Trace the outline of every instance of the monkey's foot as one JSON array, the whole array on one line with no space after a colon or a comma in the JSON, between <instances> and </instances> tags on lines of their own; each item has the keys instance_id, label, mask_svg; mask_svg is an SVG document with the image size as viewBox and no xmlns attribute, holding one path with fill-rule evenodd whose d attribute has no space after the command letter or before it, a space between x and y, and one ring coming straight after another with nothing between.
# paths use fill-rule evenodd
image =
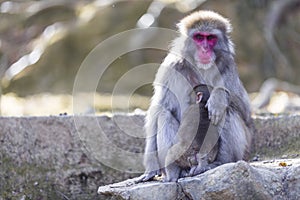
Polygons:
<instances>
[{"instance_id":1,"label":"monkey's foot","mask_svg":"<svg viewBox=\"0 0 300 200\"><path fill-rule=\"evenodd\" d=\"M135 180L135 183L145 182L148 181L153 180L153 179L156 175L160 175L160 172L158 170L149 172L143 174Z\"/></svg>"},{"instance_id":2,"label":"monkey's foot","mask_svg":"<svg viewBox=\"0 0 300 200\"><path fill-rule=\"evenodd\" d=\"M214 162L212 163L202 167L198 167L196 168L192 171L190 171L190 176L193 176L198 175L205 172L218 166L222 164L219 162Z\"/></svg>"},{"instance_id":3,"label":"monkey's foot","mask_svg":"<svg viewBox=\"0 0 300 200\"><path fill-rule=\"evenodd\" d=\"M170 179L167 179L166 177L162 179L162 182L166 183L167 182L177 182L178 179L174 178Z\"/></svg>"},{"instance_id":4,"label":"monkey's foot","mask_svg":"<svg viewBox=\"0 0 300 200\"><path fill-rule=\"evenodd\" d=\"M180 174L180 178L189 177L190 177L190 170L187 170L183 169Z\"/></svg>"},{"instance_id":5,"label":"monkey's foot","mask_svg":"<svg viewBox=\"0 0 300 200\"><path fill-rule=\"evenodd\" d=\"M189 176L193 176L201 174L209 170L210 168L211 170L211 168L207 166L205 167L197 168L189 173Z\"/></svg>"}]
</instances>

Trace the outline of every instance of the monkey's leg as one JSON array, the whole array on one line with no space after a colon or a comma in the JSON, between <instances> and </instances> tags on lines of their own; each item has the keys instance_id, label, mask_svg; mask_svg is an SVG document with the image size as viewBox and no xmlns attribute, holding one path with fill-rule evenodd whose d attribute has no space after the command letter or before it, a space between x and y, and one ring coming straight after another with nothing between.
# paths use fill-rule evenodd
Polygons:
<instances>
[{"instance_id":1,"label":"monkey's leg","mask_svg":"<svg viewBox=\"0 0 300 200\"><path fill-rule=\"evenodd\" d=\"M158 122L157 142L158 150L158 155L160 166L164 166L164 177L163 181L165 182L170 181L175 181L178 179L180 172L180 167L176 164L174 160L167 159L169 152L170 154L170 149L175 142L176 134L178 130L179 126L179 123L175 118L170 111L166 110L165 110L159 115Z\"/></svg>"},{"instance_id":2,"label":"monkey's leg","mask_svg":"<svg viewBox=\"0 0 300 200\"><path fill-rule=\"evenodd\" d=\"M136 183L143 182L150 180L155 176L161 174L160 166L158 161L157 148L157 136L156 134L146 139L146 143L144 163L146 170L144 174L143 174L135 180Z\"/></svg>"},{"instance_id":3,"label":"monkey's leg","mask_svg":"<svg viewBox=\"0 0 300 200\"><path fill-rule=\"evenodd\" d=\"M229 111L226 116L224 125L223 127L219 127L220 133L220 144L218 153L217 157L217 161L221 162L222 164L231 162L235 162L243 159L244 154L247 149L249 144L248 145L247 135L249 132L249 130L244 121L239 115L239 114L233 111Z\"/></svg>"},{"instance_id":4,"label":"monkey's leg","mask_svg":"<svg viewBox=\"0 0 300 200\"><path fill-rule=\"evenodd\" d=\"M137 183L147 181L151 179L156 175L161 175L160 165L159 165L157 149L157 124L160 112L158 108L155 106L150 106L146 116L146 122L145 126L146 134L146 144L144 156L144 160L145 172L138 178L136 180Z\"/></svg>"},{"instance_id":5,"label":"monkey's leg","mask_svg":"<svg viewBox=\"0 0 300 200\"><path fill-rule=\"evenodd\" d=\"M176 148L172 147L170 147L170 148L166 155L165 164L166 165L165 170L165 176L163 180L163 182L174 182L178 180L180 173L180 168L176 162L175 164L176 158Z\"/></svg>"},{"instance_id":6,"label":"monkey's leg","mask_svg":"<svg viewBox=\"0 0 300 200\"><path fill-rule=\"evenodd\" d=\"M169 164L165 169L165 173L166 173L163 179L163 182L175 182L179 179L181 171L181 168L175 163L171 163L173 164Z\"/></svg>"}]
</instances>

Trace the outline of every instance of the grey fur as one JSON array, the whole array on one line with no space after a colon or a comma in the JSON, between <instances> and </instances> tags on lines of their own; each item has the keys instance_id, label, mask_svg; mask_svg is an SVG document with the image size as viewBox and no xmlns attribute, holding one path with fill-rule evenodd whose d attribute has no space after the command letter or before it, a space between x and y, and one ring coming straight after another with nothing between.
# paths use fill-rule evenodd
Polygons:
<instances>
[{"instance_id":1,"label":"grey fur","mask_svg":"<svg viewBox=\"0 0 300 200\"><path fill-rule=\"evenodd\" d=\"M234 59L234 55L233 46L228 35L217 29L212 29L213 34L217 35L218 41L214 48L214 59L209 66L200 64L196 55L197 50L190 37L193 31L202 31L195 28L188 31L187 35L181 35L173 42L173 46L158 71L154 83L154 94L146 118L145 128L147 136L144 160L145 172L137 181L146 181L153 178L156 175L165 174L165 169L167 166L170 173L179 174L182 168L174 167L174 162L166 161L167 155L170 149L176 142L176 136L183 118L183 115L194 102L190 96L194 86L198 84L205 84L213 87L206 105L212 124L217 126L219 138L219 142L217 155L213 162L207 164L203 167L198 167L193 171L193 175L198 174L222 164L236 161L246 159L250 149L252 132L254 131L251 115L249 99L245 89L240 81ZM174 177L165 178L165 181L172 181L177 180L177 175ZM207 23L206 31L210 30L209 23Z\"/></svg>"}]
</instances>

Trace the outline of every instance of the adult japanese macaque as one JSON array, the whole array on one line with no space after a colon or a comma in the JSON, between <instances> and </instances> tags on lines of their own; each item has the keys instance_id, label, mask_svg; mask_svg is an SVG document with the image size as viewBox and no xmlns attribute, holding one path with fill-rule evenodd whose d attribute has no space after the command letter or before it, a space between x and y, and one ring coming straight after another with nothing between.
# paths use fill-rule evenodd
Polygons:
<instances>
[{"instance_id":1,"label":"adult japanese macaque","mask_svg":"<svg viewBox=\"0 0 300 200\"><path fill-rule=\"evenodd\" d=\"M194 101L190 95L196 85L204 84L212 87L209 98L205 106L207 107L210 122L217 127L219 136L218 151L214 161L201 168L194 171L193 176L225 163L234 162L247 158L250 148L252 131L254 131L248 96L239 78L234 59L234 49L229 35L231 31L231 24L227 19L216 13L211 11L198 11L182 19L178 25L180 33L180 36L173 41L173 45L169 53L159 68L154 81L154 93L146 118L145 130L147 135L144 159L145 172L137 181L146 181L151 179L157 175L163 175L163 181L170 181L177 180L177 177L166 177L166 166L171 174L182 169L176 164L176 160L167 160L166 158L170 150L176 142L176 136L185 112ZM198 126L198 124L191 124L191 126Z\"/></svg>"}]
</instances>

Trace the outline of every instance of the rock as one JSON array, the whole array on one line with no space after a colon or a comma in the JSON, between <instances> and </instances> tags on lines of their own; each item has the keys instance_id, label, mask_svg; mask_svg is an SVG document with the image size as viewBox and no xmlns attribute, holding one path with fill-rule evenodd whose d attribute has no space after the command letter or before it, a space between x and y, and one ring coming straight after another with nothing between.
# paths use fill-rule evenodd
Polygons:
<instances>
[{"instance_id":1,"label":"rock","mask_svg":"<svg viewBox=\"0 0 300 200\"><path fill-rule=\"evenodd\" d=\"M253 153L261 155L260 159L263 159L263 157L280 157L283 155L290 155L296 153L298 153L297 149L299 149L300 143L300 116L296 114L283 114L279 115L259 115L254 117L255 124L257 131L253 137L252 148Z\"/></svg>"},{"instance_id":2,"label":"rock","mask_svg":"<svg viewBox=\"0 0 300 200\"><path fill-rule=\"evenodd\" d=\"M4 199L21 199L24 194L32 199L40 199L42 195L47 195L53 199L65 198L62 194L70 199L104 199L96 193L96 187L105 185L135 177L143 172L142 160L144 147L144 114L120 114L109 116L105 115L97 116L88 115L72 116L26 117L0 117L0 197ZM210 189L210 185L214 183L219 184L219 188L215 188L218 193L237 198L234 192L256 192L258 198L281 197L277 190L283 193L282 196L292 197L299 192L299 163L295 164L293 160L297 160L299 156L299 124L300 119L299 115L289 116L282 116L256 117L255 122L258 130L255 135L253 154L259 156L261 162L252 163L253 167L243 162L235 164L224 165L199 176L180 180L179 183L162 184L158 182L145 183L142 188L138 185L130 185L130 191L123 187L114 188L120 198L126 199L126 196L135 197L141 195L147 199L146 193L150 187L152 191L171 191L158 194L163 199L172 199L174 194L177 198L184 199L199 195L206 195L209 199L214 193L201 193ZM198 193L194 193L191 185L197 186ZM278 161L276 157L280 159L282 155L287 155L286 159ZM232 174L231 178L225 177L227 170ZM271 161L265 161L267 153ZM283 174L277 173L279 169ZM168 189L162 189L166 185ZM106 196L110 193L104 192Z\"/></svg>"},{"instance_id":3,"label":"rock","mask_svg":"<svg viewBox=\"0 0 300 200\"><path fill-rule=\"evenodd\" d=\"M245 162L243 161L238 161L240 162L227 164L213 170L207 172L207 173L194 178L189 178L180 182L184 192L193 199L271 199L278 191L278 187L280 192L282 189L280 182L280 176L279 176L272 172L264 169L255 169Z\"/></svg>"},{"instance_id":4,"label":"rock","mask_svg":"<svg viewBox=\"0 0 300 200\"><path fill-rule=\"evenodd\" d=\"M300 190L300 168L296 166L292 166L287 172L285 177L284 178L284 183L283 187L285 188L285 191L284 191L287 197L287 199L294 199L299 198Z\"/></svg>"},{"instance_id":5,"label":"rock","mask_svg":"<svg viewBox=\"0 0 300 200\"><path fill-rule=\"evenodd\" d=\"M126 153L133 152L137 155L142 155L144 147L144 139L130 136L132 134L143 135L143 116L131 114L120 114L112 117L104 116L61 116L39 117L0 117L0 199L21 199L23 194L30 194L32 199L41 199L40 197L44 195L52 198L49 199L61 199L63 194L69 199L97 199L96 190L97 186L111 183L134 177L136 174L127 166L132 166L139 167L142 172L142 156L130 157L128 155L122 164L117 159L113 159L116 152L106 152L107 145L101 144L101 141L106 135L113 144L121 149ZM104 162L111 159L111 162ZM15 191L16 195L10 192Z\"/></svg>"},{"instance_id":6,"label":"rock","mask_svg":"<svg viewBox=\"0 0 300 200\"><path fill-rule=\"evenodd\" d=\"M298 197L300 185L300 162L291 167L285 168L279 168L275 170L271 167L252 166L244 161L240 161L238 162L225 164L207 172L197 176L179 179L177 183L173 182L168 183L164 183L156 181L134 184L134 179L128 180L120 183L99 187L98 192L104 199L125 199L123 200L156 199L170 200L179 199L191 199L195 200L202 199L212 199L216 200L229 199L259 199L263 200L270 199L297 199Z\"/></svg>"},{"instance_id":7,"label":"rock","mask_svg":"<svg viewBox=\"0 0 300 200\"><path fill-rule=\"evenodd\" d=\"M108 199L108 196L112 196L117 199L117 198L126 199L137 199L142 200L153 199L154 196L157 199L176 199L178 191L177 190L177 185L175 182L165 183L163 184L159 182L149 182L138 184L138 186L133 183L135 179L132 179L116 184L101 187L98 189L98 193L105 195Z\"/></svg>"}]
</instances>

